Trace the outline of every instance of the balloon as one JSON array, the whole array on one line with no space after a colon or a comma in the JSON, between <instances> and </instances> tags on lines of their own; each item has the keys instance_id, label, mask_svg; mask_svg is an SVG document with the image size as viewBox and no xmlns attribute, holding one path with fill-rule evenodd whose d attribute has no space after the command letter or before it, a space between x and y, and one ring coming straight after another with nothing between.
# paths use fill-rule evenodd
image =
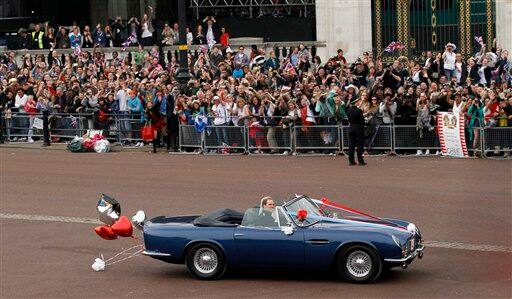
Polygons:
<instances>
[{"instance_id":1,"label":"balloon","mask_svg":"<svg viewBox=\"0 0 512 299\"><path fill-rule=\"evenodd\" d=\"M94 227L95 232L102 238L106 240L112 240L117 239L117 235L116 234L111 227L107 226L100 226L95 228Z\"/></svg>"},{"instance_id":2,"label":"balloon","mask_svg":"<svg viewBox=\"0 0 512 299\"><path fill-rule=\"evenodd\" d=\"M105 263L103 259L98 258L97 257L91 267L95 271L104 271L105 269Z\"/></svg>"},{"instance_id":3,"label":"balloon","mask_svg":"<svg viewBox=\"0 0 512 299\"><path fill-rule=\"evenodd\" d=\"M116 212L117 212L118 215L121 215L121 208L119 202L113 198L105 194L102 194L102 196L98 202L97 207L97 208L100 213L106 210L105 207L107 207L112 206L112 210Z\"/></svg>"},{"instance_id":4,"label":"balloon","mask_svg":"<svg viewBox=\"0 0 512 299\"><path fill-rule=\"evenodd\" d=\"M110 144L108 140L104 139L100 140L97 140L94 144L93 148L95 152L100 153L105 153L110 151Z\"/></svg>"},{"instance_id":5,"label":"balloon","mask_svg":"<svg viewBox=\"0 0 512 299\"><path fill-rule=\"evenodd\" d=\"M112 225L118 218L119 220L119 216L116 211L112 211L112 207L110 206L102 212L99 213L99 220L104 223L108 225ZM103 207L98 206L98 210L103 209Z\"/></svg>"},{"instance_id":6,"label":"balloon","mask_svg":"<svg viewBox=\"0 0 512 299\"><path fill-rule=\"evenodd\" d=\"M132 236L133 230L132 224L131 223L126 216L121 216L118 221L115 222L111 227L114 233L120 236L124 237L128 237Z\"/></svg>"},{"instance_id":7,"label":"balloon","mask_svg":"<svg viewBox=\"0 0 512 299\"><path fill-rule=\"evenodd\" d=\"M144 211L140 210L132 217L132 222L137 229L142 230L143 228L143 223L146 217Z\"/></svg>"}]
</instances>

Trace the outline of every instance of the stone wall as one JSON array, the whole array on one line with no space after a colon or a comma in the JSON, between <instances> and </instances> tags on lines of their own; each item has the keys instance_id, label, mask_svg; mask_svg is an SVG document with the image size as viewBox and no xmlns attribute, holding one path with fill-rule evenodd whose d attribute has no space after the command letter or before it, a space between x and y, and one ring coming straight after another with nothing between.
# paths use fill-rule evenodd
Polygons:
<instances>
[{"instance_id":1,"label":"stone wall","mask_svg":"<svg viewBox=\"0 0 512 299\"><path fill-rule=\"evenodd\" d=\"M496 0L496 31L497 41L498 45L507 50L512 51L512 0Z\"/></svg>"},{"instance_id":2,"label":"stone wall","mask_svg":"<svg viewBox=\"0 0 512 299\"><path fill-rule=\"evenodd\" d=\"M316 23L317 41L326 41L326 47L319 50L319 55L323 61L330 57L335 56L337 49L343 49L345 56L349 62L353 62L357 57L361 56L364 51L371 51L372 47L371 0L316 0Z\"/></svg>"}]
</instances>

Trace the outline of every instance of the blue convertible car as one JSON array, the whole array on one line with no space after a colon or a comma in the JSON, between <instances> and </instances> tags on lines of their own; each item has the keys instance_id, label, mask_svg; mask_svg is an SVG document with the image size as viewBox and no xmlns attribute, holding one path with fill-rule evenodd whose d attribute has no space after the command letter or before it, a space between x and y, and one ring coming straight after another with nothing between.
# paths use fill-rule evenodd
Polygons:
<instances>
[{"instance_id":1,"label":"blue convertible car","mask_svg":"<svg viewBox=\"0 0 512 299\"><path fill-rule=\"evenodd\" d=\"M145 247L144 254L169 263L186 264L191 275L199 279L217 279L223 276L227 268L247 267L270 268L303 269L322 271L334 269L350 282L359 283L371 282L378 278L383 269L399 266L406 268L416 257L421 258L423 249L421 234L414 224L401 220L382 218L360 213L356 216L343 215L348 209L339 209L340 205L321 200L312 199L306 196L296 196L271 211L271 217L263 215L261 207L250 208L244 214L228 209L220 210L201 216L157 217L145 222L143 227ZM262 222L264 216L270 219Z\"/></svg>"}]
</instances>

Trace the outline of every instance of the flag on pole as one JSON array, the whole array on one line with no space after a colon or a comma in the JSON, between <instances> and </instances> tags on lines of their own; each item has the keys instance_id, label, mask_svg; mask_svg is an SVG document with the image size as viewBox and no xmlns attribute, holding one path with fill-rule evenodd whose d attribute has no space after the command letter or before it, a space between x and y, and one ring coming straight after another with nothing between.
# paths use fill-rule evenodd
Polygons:
<instances>
[{"instance_id":1,"label":"flag on pole","mask_svg":"<svg viewBox=\"0 0 512 299\"><path fill-rule=\"evenodd\" d=\"M132 35L134 34L130 35L122 45L123 48L122 51L125 51L127 47L128 47L133 43L137 43L138 45L138 41L136 35Z\"/></svg>"},{"instance_id":2,"label":"flag on pole","mask_svg":"<svg viewBox=\"0 0 512 299\"><path fill-rule=\"evenodd\" d=\"M77 46L73 49L73 53L75 56L79 56L82 52L81 48L79 45Z\"/></svg>"},{"instance_id":3,"label":"flag on pole","mask_svg":"<svg viewBox=\"0 0 512 299\"><path fill-rule=\"evenodd\" d=\"M384 50L386 52L387 52L391 53L397 50L404 49L405 47L404 45L399 42L392 41Z\"/></svg>"}]
</instances>

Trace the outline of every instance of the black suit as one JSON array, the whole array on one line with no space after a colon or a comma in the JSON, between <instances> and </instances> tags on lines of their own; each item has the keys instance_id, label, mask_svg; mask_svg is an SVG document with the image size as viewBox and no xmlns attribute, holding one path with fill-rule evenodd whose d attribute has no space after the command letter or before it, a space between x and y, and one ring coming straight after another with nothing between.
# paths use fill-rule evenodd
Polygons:
<instances>
[{"instance_id":1,"label":"black suit","mask_svg":"<svg viewBox=\"0 0 512 299\"><path fill-rule=\"evenodd\" d=\"M166 109L166 114L167 122L166 126L167 128L167 150L173 149L173 151L178 151L179 122L178 116L174 112L175 100L172 94L168 94L167 98Z\"/></svg>"},{"instance_id":2,"label":"black suit","mask_svg":"<svg viewBox=\"0 0 512 299\"><path fill-rule=\"evenodd\" d=\"M364 163L363 155L364 139L364 127L365 123L363 114L362 110L355 106L351 106L347 111L347 115L349 122L348 134L349 142L349 164L355 164L354 156L355 152L355 148L357 147L357 153L359 165Z\"/></svg>"}]
</instances>

